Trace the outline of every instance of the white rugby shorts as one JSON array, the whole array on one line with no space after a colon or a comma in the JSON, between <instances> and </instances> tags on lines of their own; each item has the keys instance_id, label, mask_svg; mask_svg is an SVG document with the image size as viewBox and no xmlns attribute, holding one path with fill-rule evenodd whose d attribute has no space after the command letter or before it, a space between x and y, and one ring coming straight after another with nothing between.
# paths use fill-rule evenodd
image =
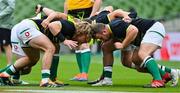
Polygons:
<instances>
[{"instance_id":1,"label":"white rugby shorts","mask_svg":"<svg viewBox=\"0 0 180 93\"><path fill-rule=\"evenodd\" d=\"M29 19L26 19L17 24L12 28L11 35L12 51L14 53L19 55L24 56L26 55L23 50L22 47L31 47L26 43L29 41L34 38L43 34L44 33L41 33L38 29L36 25L33 21Z\"/></svg>"},{"instance_id":2,"label":"white rugby shorts","mask_svg":"<svg viewBox=\"0 0 180 93\"><path fill-rule=\"evenodd\" d=\"M156 22L156 23L152 25L152 27L148 29L144 37L143 36L143 41L142 39L141 43L151 43L156 45L160 47L162 47L162 42L165 36L165 33L166 35L165 29L162 23L158 22Z\"/></svg>"}]
</instances>

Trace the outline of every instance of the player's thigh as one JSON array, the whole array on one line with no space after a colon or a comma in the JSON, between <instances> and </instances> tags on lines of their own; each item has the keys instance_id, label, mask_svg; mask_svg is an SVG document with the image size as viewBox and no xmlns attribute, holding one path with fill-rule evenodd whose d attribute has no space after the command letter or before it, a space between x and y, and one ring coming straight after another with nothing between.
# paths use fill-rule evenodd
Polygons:
<instances>
[{"instance_id":1,"label":"player's thigh","mask_svg":"<svg viewBox=\"0 0 180 93\"><path fill-rule=\"evenodd\" d=\"M121 51L121 61L124 66L131 67L132 61L132 59L133 51Z\"/></svg>"},{"instance_id":2,"label":"player's thigh","mask_svg":"<svg viewBox=\"0 0 180 93\"><path fill-rule=\"evenodd\" d=\"M140 46L138 53L138 55L141 59L142 60L148 56L154 55L153 54L159 47L160 46L150 43L142 43Z\"/></svg>"},{"instance_id":3,"label":"player's thigh","mask_svg":"<svg viewBox=\"0 0 180 93\"><path fill-rule=\"evenodd\" d=\"M35 48L30 47L28 48L23 48L23 50L27 56L28 56L30 60L30 64L33 65L34 65L39 61L40 57L40 50Z\"/></svg>"},{"instance_id":4,"label":"player's thigh","mask_svg":"<svg viewBox=\"0 0 180 93\"><path fill-rule=\"evenodd\" d=\"M47 50L51 50L54 51L55 49L54 45L52 43L48 38L47 36L46 38L46 36L42 34L43 35L40 35L30 40L29 44L31 47L41 49L45 51Z\"/></svg>"},{"instance_id":5,"label":"player's thigh","mask_svg":"<svg viewBox=\"0 0 180 93\"><path fill-rule=\"evenodd\" d=\"M142 61L138 54L139 50L139 47L136 47L134 50L132 57L132 59L133 63L137 66L141 66L140 65L143 61L143 59Z\"/></svg>"}]
</instances>

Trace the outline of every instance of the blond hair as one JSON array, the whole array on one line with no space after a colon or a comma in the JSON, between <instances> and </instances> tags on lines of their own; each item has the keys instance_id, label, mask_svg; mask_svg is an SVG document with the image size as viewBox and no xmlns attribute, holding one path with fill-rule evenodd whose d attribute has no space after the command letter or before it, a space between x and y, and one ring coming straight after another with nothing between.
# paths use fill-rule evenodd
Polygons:
<instances>
[{"instance_id":1,"label":"blond hair","mask_svg":"<svg viewBox=\"0 0 180 93\"><path fill-rule=\"evenodd\" d=\"M76 30L76 34L79 34L77 35L81 34L85 34L89 36L90 38L91 36L92 28L90 23L83 21L76 23L75 26Z\"/></svg>"},{"instance_id":2,"label":"blond hair","mask_svg":"<svg viewBox=\"0 0 180 93\"><path fill-rule=\"evenodd\" d=\"M106 28L105 27L105 24L101 23L97 23L91 24L85 21L80 21L82 22L79 22L75 24L76 32L74 36L75 37L81 35L87 35L85 36L89 39L94 38L92 39L96 39L95 35L99 32L103 30L102 29Z\"/></svg>"}]
</instances>

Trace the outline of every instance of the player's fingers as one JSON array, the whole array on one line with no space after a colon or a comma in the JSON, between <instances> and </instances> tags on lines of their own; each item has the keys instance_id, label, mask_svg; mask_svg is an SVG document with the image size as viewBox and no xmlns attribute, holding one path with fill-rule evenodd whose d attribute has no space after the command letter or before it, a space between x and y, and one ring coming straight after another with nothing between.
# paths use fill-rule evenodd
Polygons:
<instances>
[{"instance_id":1,"label":"player's fingers","mask_svg":"<svg viewBox=\"0 0 180 93\"><path fill-rule=\"evenodd\" d=\"M41 25L45 28L47 28L47 23L46 22L42 22L42 24Z\"/></svg>"},{"instance_id":2,"label":"player's fingers","mask_svg":"<svg viewBox=\"0 0 180 93\"><path fill-rule=\"evenodd\" d=\"M78 42L77 41L73 41L73 43L77 44Z\"/></svg>"},{"instance_id":3,"label":"player's fingers","mask_svg":"<svg viewBox=\"0 0 180 93\"><path fill-rule=\"evenodd\" d=\"M71 45L66 45L71 49L72 49Z\"/></svg>"},{"instance_id":4,"label":"player's fingers","mask_svg":"<svg viewBox=\"0 0 180 93\"><path fill-rule=\"evenodd\" d=\"M71 46L73 47L77 47L78 46L77 43L72 43Z\"/></svg>"}]
</instances>

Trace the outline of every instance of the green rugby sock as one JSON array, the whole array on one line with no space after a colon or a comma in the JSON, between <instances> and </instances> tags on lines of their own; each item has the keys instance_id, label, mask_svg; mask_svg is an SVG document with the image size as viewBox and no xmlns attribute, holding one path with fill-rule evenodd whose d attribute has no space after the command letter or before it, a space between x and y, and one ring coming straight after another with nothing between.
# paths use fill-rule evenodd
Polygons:
<instances>
[{"instance_id":1,"label":"green rugby sock","mask_svg":"<svg viewBox=\"0 0 180 93\"><path fill-rule=\"evenodd\" d=\"M104 78L104 73L105 75L104 67L103 70L102 74L100 78Z\"/></svg>"},{"instance_id":2,"label":"green rugby sock","mask_svg":"<svg viewBox=\"0 0 180 93\"><path fill-rule=\"evenodd\" d=\"M159 69L159 71L162 77L163 76L167 73L161 69Z\"/></svg>"},{"instance_id":3,"label":"green rugby sock","mask_svg":"<svg viewBox=\"0 0 180 93\"><path fill-rule=\"evenodd\" d=\"M4 67L6 68L0 69L0 73L1 73L7 70L11 65L7 65L9 66Z\"/></svg>"},{"instance_id":4,"label":"green rugby sock","mask_svg":"<svg viewBox=\"0 0 180 93\"><path fill-rule=\"evenodd\" d=\"M53 56L52 62L50 70L51 75L50 73L50 79L53 81L56 79L57 75L58 66L59 62L59 56L57 55L58 56Z\"/></svg>"},{"instance_id":5,"label":"green rugby sock","mask_svg":"<svg viewBox=\"0 0 180 93\"><path fill-rule=\"evenodd\" d=\"M74 52L76 53L76 58L78 66L80 73L82 73L82 66L81 55L81 51L79 50Z\"/></svg>"},{"instance_id":6,"label":"green rugby sock","mask_svg":"<svg viewBox=\"0 0 180 93\"><path fill-rule=\"evenodd\" d=\"M16 70L14 66L15 65L10 65L8 69L7 67L7 70L5 72L10 75L14 75L12 74L16 73Z\"/></svg>"},{"instance_id":7,"label":"green rugby sock","mask_svg":"<svg viewBox=\"0 0 180 93\"><path fill-rule=\"evenodd\" d=\"M90 50L88 50L84 52L82 50L81 55L82 68L82 72L88 73L90 63L91 59L91 54Z\"/></svg>"},{"instance_id":8,"label":"green rugby sock","mask_svg":"<svg viewBox=\"0 0 180 93\"><path fill-rule=\"evenodd\" d=\"M166 72L171 73L171 68L169 68L165 66L160 65L158 64L159 69L160 69Z\"/></svg>"},{"instance_id":9,"label":"green rugby sock","mask_svg":"<svg viewBox=\"0 0 180 93\"><path fill-rule=\"evenodd\" d=\"M162 80L158 67L155 61L152 57L148 56L150 57L146 57L144 60L142 65L144 65L144 67L146 67L153 77L154 80ZM142 67L143 66L141 66L141 67Z\"/></svg>"},{"instance_id":10,"label":"green rugby sock","mask_svg":"<svg viewBox=\"0 0 180 93\"><path fill-rule=\"evenodd\" d=\"M112 78L112 66L105 66L104 69L104 77Z\"/></svg>"},{"instance_id":11,"label":"green rugby sock","mask_svg":"<svg viewBox=\"0 0 180 93\"><path fill-rule=\"evenodd\" d=\"M42 70L41 72L42 76L42 80L45 82L48 82L50 75L50 70Z\"/></svg>"},{"instance_id":12,"label":"green rugby sock","mask_svg":"<svg viewBox=\"0 0 180 93\"><path fill-rule=\"evenodd\" d=\"M165 72L167 72L171 73L171 68L165 67Z\"/></svg>"}]
</instances>

